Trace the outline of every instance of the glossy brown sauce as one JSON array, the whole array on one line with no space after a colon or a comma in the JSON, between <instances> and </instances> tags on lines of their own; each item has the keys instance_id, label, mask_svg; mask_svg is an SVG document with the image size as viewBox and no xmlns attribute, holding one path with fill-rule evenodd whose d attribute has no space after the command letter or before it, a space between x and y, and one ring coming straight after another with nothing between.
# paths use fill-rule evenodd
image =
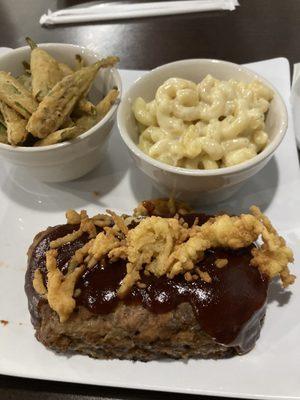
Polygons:
<instances>
[{"instance_id":1,"label":"glossy brown sauce","mask_svg":"<svg viewBox=\"0 0 300 400\"><path fill-rule=\"evenodd\" d=\"M147 287L143 288L135 286L123 301L127 304L142 304L145 308L154 313L164 313L174 310L180 303L189 302L193 309L194 313L202 328L218 342L225 345L234 346L242 353L251 350L259 334L261 321L264 314L268 283L261 275L257 269L249 265L251 257L251 247L238 250L222 249L211 249L205 253L205 258L196 265L203 271L207 271L213 280L209 284L200 279L188 283L181 274L172 279L168 279L165 275L157 279L154 275L146 276L142 274L141 281ZM117 295L117 290L126 273L126 261L118 261L111 264L106 259L101 264L97 264L91 269L86 271L78 281L76 287L81 292L76 300L77 304L85 307L95 314L107 314L113 311L120 301ZM45 252L49 247L50 241L63 236L78 228L71 225L62 225L55 228L41 240L34 250L31 260L31 273L39 266L46 280ZM64 272L67 267L69 260L76 250L84 245L88 239L86 234L79 239L58 249L58 267ZM191 214L184 219L191 225L197 216L200 224L205 222L209 218L203 215ZM216 258L228 258L228 265L222 269L218 268L214 265Z\"/></svg>"}]
</instances>

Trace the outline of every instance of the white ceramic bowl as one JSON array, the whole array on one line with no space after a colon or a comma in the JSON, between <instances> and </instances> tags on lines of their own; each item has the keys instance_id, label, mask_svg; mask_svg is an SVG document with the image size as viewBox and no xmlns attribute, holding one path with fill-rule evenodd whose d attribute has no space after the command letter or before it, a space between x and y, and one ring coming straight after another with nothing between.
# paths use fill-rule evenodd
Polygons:
<instances>
[{"instance_id":1,"label":"white ceramic bowl","mask_svg":"<svg viewBox=\"0 0 300 400\"><path fill-rule=\"evenodd\" d=\"M260 76L244 67L226 61L207 59L189 59L170 63L159 67L145 74L134 83L123 97L118 112L117 120L120 134L137 166L152 179L156 187L165 195L183 199L195 203L203 204L225 200L235 193L246 180L255 174L265 166L284 137L288 123L286 107L279 93L270 83ZM140 96L147 101L152 100L158 87L170 77L178 77L200 82L208 73L222 80L234 79L249 82L255 79L259 79L273 90L274 94L266 119L266 130L269 135L270 143L262 152L252 159L238 165L214 170L202 170L188 169L170 166L154 159L144 153L137 145L139 135L135 119L131 110L133 101Z\"/></svg>"},{"instance_id":2,"label":"white ceramic bowl","mask_svg":"<svg viewBox=\"0 0 300 400\"><path fill-rule=\"evenodd\" d=\"M15 147L0 143L0 157L10 163L21 167L27 172L40 180L48 182L61 182L75 179L87 173L95 167L101 160L102 155L105 151L108 137L115 120L118 101L112 107L106 116L97 124L74 140L43 147ZM75 66L75 54L81 54L89 65L102 57L85 48L70 44L52 43L40 44L39 45L60 61L65 63L71 66ZM91 91L91 100L99 101L101 95L106 94L108 90L117 87L121 95L121 79L117 70L113 68L111 69L103 69L97 76L93 84ZM29 61L30 55L30 51L28 45L11 51L0 57L0 70L9 71L12 75L17 76L23 73L22 61L25 60Z\"/></svg>"}]
</instances>

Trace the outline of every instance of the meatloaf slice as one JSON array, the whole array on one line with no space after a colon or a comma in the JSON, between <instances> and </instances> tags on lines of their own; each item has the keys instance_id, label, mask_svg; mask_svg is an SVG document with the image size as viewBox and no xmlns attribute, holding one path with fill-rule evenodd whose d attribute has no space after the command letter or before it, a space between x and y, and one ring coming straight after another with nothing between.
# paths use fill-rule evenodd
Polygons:
<instances>
[{"instance_id":1,"label":"meatloaf slice","mask_svg":"<svg viewBox=\"0 0 300 400\"><path fill-rule=\"evenodd\" d=\"M50 308L47 300L33 288L33 279L37 267L41 270L45 284L47 280L45 255L52 241L73 231L79 227L67 224L49 228L36 236L28 252L28 264L25 287L32 321L36 331L36 338L47 347L60 353L80 353L96 358L112 358L147 361L164 358L182 359L193 358L223 358L248 351L252 348L259 334L265 311L265 303L268 285L257 269L249 266L250 249L245 249L240 252L221 249L207 254L204 261L199 267L210 273L213 282L209 284L200 280L188 283L183 276L172 279L143 277L145 283L140 287L135 286L125 300L117 299L115 289L126 272L125 264L112 264L104 268L98 263L84 274L77 283L76 307L67 321L61 322L56 312ZM77 239L60 247L58 255L58 267L63 272L74 252L88 242L88 235L85 233ZM220 269L214 266L216 259L227 256L230 265ZM184 291L189 295L198 293L196 297L174 297L174 287L179 294ZM110 273L115 277L113 282Z\"/></svg>"}]
</instances>

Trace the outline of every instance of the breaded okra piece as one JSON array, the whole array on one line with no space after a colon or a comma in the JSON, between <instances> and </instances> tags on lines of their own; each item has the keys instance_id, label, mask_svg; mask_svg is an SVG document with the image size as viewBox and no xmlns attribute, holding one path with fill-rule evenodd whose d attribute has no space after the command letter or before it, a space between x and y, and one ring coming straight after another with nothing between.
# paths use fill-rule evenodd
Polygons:
<instances>
[{"instance_id":1,"label":"breaded okra piece","mask_svg":"<svg viewBox=\"0 0 300 400\"><path fill-rule=\"evenodd\" d=\"M50 55L47 51L39 47L30 38L26 38L26 40L29 45L31 49L30 66L32 77L32 93L34 98L40 102L49 92L54 86L58 82L63 78L63 74L56 59Z\"/></svg>"},{"instance_id":2,"label":"breaded okra piece","mask_svg":"<svg viewBox=\"0 0 300 400\"><path fill-rule=\"evenodd\" d=\"M96 107L96 111L97 111L96 115L87 116L83 116L80 118L76 120L76 126L82 130L83 132L88 130L89 129L101 120L107 113L115 102L120 92L116 89L111 89L107 94L97 105Z\"/></svg>"},{"instance_id":3,"label":"breaded okra piece","mask_svg":"<svg viewBox=\"0 0 300 400\"><path fill-rule=\"evenodd\" d=\"M96 106L97 113L101 120L106 114L107 114L111 107L115 102L119 94L119 91L116 89L111 89L106 95Z\"/></svg>"},{"instance_id":4,"label":"breaded okra piece","mask_svg":"<svg viewBox=\"0 0 300 400\"><path fill-rule=\"evenodd\" d=\"M58 63L58 65L62 75L62 78L69 75L73 74L74 71L66 64L62 63Z\"/></svg>"},{"instance_id":5,"label":"breaded okra piece","mask_svg":"<svg viewBox=\"0 0 300 400\"><path fill-rule=\"evenodd\" d=\"M46 51L38 47L36 43L30 38L25 38L31 48L31 66L33 77L33 95L40 101L45 97L54 86L58 82L66 76L72 74L74 72L67 64L59 62Z\"/></svg>"},{"instance_id":6,"label":"breaded okra piece","mask_svg":"<svg viewBox=\"0 0 300 400\"><path fill-rule=\"evenodd\" d=\"M7 131L5 126L1 121L0 123L0 143L8 144Z\"/></svg>"},{"instance_id":7,"label":"breaded okra piece","mask_svg":"<svg viewBox=\"0 0 300 400\"><path fill-rule=\"evenodd\" d=\"M108 57L108 58L101 60L90 66L86 67L67 76L57 83L39 105L37 109L30 118L27 125L27 130L37 137L42 139L51 133L59 129L63 123L70 115L76 104L90 86L99 69L113 65L119 60L115 57Z\"/></svg>"},{"instance_id":8,"label":"breaded okra piece","mask_svg":"<svg viewBox=\"0 0 300 400\"><path fill-rule=\"evenodd\" d=\"M8 73L0 70L0 99L24 117L24 118L29 119L31 115L38 107L38 103L34 99L29 91L15 78Z\"/></svg>"},{"instance_id":9,"label":"breaded okra piece","mask_svg":"<svg viewBox=\"0 0 300 400\"><path fill-rule=\"evenodd\" d=\"M6 126L3 115L2 114L0 110L0 124L2 124L6 129Z\"/></svg>"},{"instance_id":10,"label":"breaded okra piece","mask_svg":"<svg viewBox=\"0 0 300 400\"><path fill-rule=\"evenodd\" d=\"M32 79L30 74L26 73L23 74L17 77L17 79L25 88L27 90L30 92L32 91Z\"/></svg>"},{"instance_id":11,"label":"breaded okra piece","mask_svg":"<svg viewBox=\"0 0 300 400\"><path fill-rule=\"evenodd\" d=\"M94 116L97 114L96 106L91 102L85 98L81 98L76 104L73 111L72 116L74 115L74 117L80 117L85 115L89 115Z\"/></svg>"},{"instance_id":12,"label":"breaded okra piece","mask_svg":"<svg viewBox=\"0 0 300 400\"><path fill-rule=\"evenodd\" d=\"M58 130L58 131L53 132L50 134L45 138L38 141L34 144L34 147L38 147L43 146L50 145L62 142L74 138L75 136L78 132L78 128L74 126L75 127L70 127Z\"/></svg>"},{"instance_id":13,"label":"breaded okra piece","mask_svg":"<svg viewBox=\"0 0 300 400\"><path fill-rule=\"evenodd\" d=\"M95 106L90 101L86 99L84 94L83 98L78 101L75 106L74 111L75 115L82 116L80 115L87 114L92 115L96 113ZM74 73L74 72L68 65L61 63L59 63L59 67L64 77ZM77 68L76 67L75 71L79 69ZM77 56L76 59L77 61Z\"/></svg>"},{"instance_id":14,"label":"breaded okra piece","mask_svg":"<svg viewBox=\"0 0 300 400\"><path fill-rule=\"evenodd\" d=\"M24 73L31 74L30 68L30 64L25 60L23 62L22 60L22 65L24 69Z\"/></svg>"},{"instance_id":15,"label":"breaded okra piece","mask_svg":"<svg viewBox=\"0 0 300 400\"><path fill-rule=\"evenodd\" d=\"M96 116L97 112L96 107L94 104L85 98L87 94L87 92L81 100L76 104L74 111L75 116L80 117L85 115L86 114L94 116ZM85 62L83 58L80 54L76 54L75 57L76 64L75 69L75 71L80 69L84 67L85 66Z\"/></svg>"},{"instance_id":16,"label":"breaded okra piece","mask_svg":"<svg viewBox=\"0 0 300 400\"><path fill-rule=\"evenodd\" d=\"M69 128L75 126L75 123L71 117L69 116L63 123L60 128L61 129L65 128Z\"/></svg>"},{"instance_id":17,"label":"breaded okra piece","mask_svg":"<svg viewBox=\"0 0 300 400\"><path fill-rule=\"evenodd\" d=\"M66 64L60 63L47 52L43 49L39 48L30 38L25 38L32 50L31 53L31 61L30 61L32 76L32 92L34 97L40 102L50 91L56 84L66 76L73 74L75 72ZM94 105L85 99L81 99L78 103L76 107L81 114L87 113L90 114L94 111ZM83 65L83 63L78 61L77 65Z\"/></svg>"},{"instance_id":18,"label":"breaded okra piece","mask_svg":"<svg viewBox=\"0 0 300 400\"><path fill-rule=\"evenodd\" d=\"M26 128L27 121L19 114L17 112L2 101L0 101L0 110L5 122L7 132L7 136L8 142L12 145L19 145L23 143L26 139L28 135Z\"/></svg>"}]
</instances>

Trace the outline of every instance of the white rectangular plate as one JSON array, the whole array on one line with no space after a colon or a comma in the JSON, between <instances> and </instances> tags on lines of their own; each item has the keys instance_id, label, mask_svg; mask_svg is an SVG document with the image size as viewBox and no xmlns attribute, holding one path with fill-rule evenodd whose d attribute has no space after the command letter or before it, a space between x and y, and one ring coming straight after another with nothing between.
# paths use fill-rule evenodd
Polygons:
<instances>
[{"instance_id":1,"label":"white rectangular plate","mask_svg":"<svg viewBox=\"0 0 300 400\"><path fill-rule=\"evenodd\" d=\"M0 324L0 373L16 376L90 384L188 393L264 399L300 399L300 321L299 317L300 299L300 280L288 291L283 292L275 288L272 292L265 323L255 349L246 355L225 360L173 361L150 362L146 363L114 360L110 361L95 360L84 356L59 356L46 349L35 339L27 308L27 300L23 291L26 262L26 251L36 233L48 226L64 222L64 211L69 208L87 209L90 214L108 208L130 213L139 200L153 198L158 195L149 182L133 165L115 127L110 142L110 151L97 169L79 180L64 184L46 184L35 181L18 170L0 164L0 247L0 319L10 321L6 326ZM299 243L300 227L300 184L299 167L291 117L290 125L286 136L275 156L263 170L249 181L236 197L225 203L219 204L216 208L235 212L244 211L252 204L258 204L272 220L294 250L297 269L300 259ZM279 58L248 65L254 70L270 80L278 89L289 108L290 82L288 60ZM143 71L121 71L125 90Z\"/></svg>"}]
</instances>

